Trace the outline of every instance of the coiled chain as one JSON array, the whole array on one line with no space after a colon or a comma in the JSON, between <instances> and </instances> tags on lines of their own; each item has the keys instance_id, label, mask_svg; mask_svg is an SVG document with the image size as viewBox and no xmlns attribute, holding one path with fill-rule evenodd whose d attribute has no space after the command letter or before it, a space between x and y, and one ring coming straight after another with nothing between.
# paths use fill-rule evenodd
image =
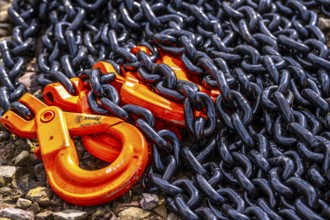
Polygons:
<instances>
[{"instance_id":1,"label":"coiled chain","mask_svg":"<svg viewBox=\"0 0 330 220\"><path fill-rule=\"evenodd\" d=\"M17 82L17 78L24 73L26 63L36 55L39 68L38 83L43 86L55 81L61 82L71 94L77 93L69 78L81 76L90 85L89 104L95 114L111 114L136 125L152 143L152 164L145 176L143 183L149 190L162 192L165 196L169 209L188 219L330 219L330 213L330 73L330 59L326 36L317 26L318 16L314 9L330 18L330 0L213 0L165 0L153 1L115 0L111 1L101 0L90 1L80 0L32 0L22 1L14 0L8 12L14 26L11 40L0 41L0 52L3 62L0 66L0 97L2 113L11 108L27 119L34 117L28 108L16 101L26 92L25 86ZM135 71L140 79L160 95L184 105L185 113L186 132L194 138L194 144L178 138L175 132L165 129L155 131L155 118L149 110L135 105L120 106L120 97L116 89L108 83L116 77L112 72L103 76L98 69L88 70L99 60L111 62L117 71ZM178 80L171 68L164 64L156 64L160 52L180 58L187 72L196 78L205 88L222 91L213 103L211 96L200 91L196 85ZM140 51L136 54L131 49L138 45L146 46L152 53ZM204 112L205 117L193 117L196 110Z\"/></svg>"}]
</instances>

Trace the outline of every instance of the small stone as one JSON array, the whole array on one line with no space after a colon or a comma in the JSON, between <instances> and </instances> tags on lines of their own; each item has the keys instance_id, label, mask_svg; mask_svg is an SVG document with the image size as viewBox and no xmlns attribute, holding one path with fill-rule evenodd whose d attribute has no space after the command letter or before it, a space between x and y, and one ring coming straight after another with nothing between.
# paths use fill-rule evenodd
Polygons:
<instances>
[{"instance_id":1,"label":"small stone","mask_svg":"<svg viewBox=\"0 0 330 220\"><path fill-rule=\"evenodd\" d=\"M167 215L167 220L181 220L177 215L173 213L169 213L168 217Z\"/></svg>"},{"instance_id":2,"label":"small stone","mask_svg":"<svg viewBox=\"0 0 330 220\"><path fill-rule=\"evenodd\" d=\"M128 203L132 202L132 198L133 194L132 196L132 191L130 190L120 196L117 200L122 202L124 203Z\"/></svg>"},{"instance_id":3,"label":"small stone","mask_svg":"<svg viewBox=\"0 0 330 220\"><path fill-rule=\"evenodd\" d=\"M129 203L119 203L115 202L113 203L114 207L114 210L113 210L116 215L122 211L130 207L138 207L140 206L138 201L133 201Z\"/></svg>"},{"instance_id":4,"label":"small stone","mask_svg":"<svg viewBox=\"0 0 330 220\"><path fill-rule=\"evenodd\" d=\"M105 220L109 219L113 219L110 217L114 216L114 214L110 212L105 213L103 216L104 217L100 219L107 219ZM115 219L116 219L116 218L115 217Z\"/></svg>"},{"instance_id":5,"label":"small stone","mask_svg":"<svg viewBox=\"0 0 330 220\"><path fill-rule=\"evenodd\" d=\"M16 156L14 164L17 166L21 166L27 163L30 157L30 153L27 151L23 151Z\"/></svg>"},{"instance_id":6,"label":"small stone","mask_svg":"<svg viewBox=\"0 0 330 220\"><path fill-rule=\"evenodd\" d=\"M16 205L18 208L22 208L25 209L31 206L32 202L32 201L22 198L19 198L16 203Z\"/></svg>"},{"instance_id":7,"label":"small stone","mask_svg":"<svg viewBox=\"0 0 330 220\"><path fill-rule=\"evenodd\" d=\"M142 210L142 209L135 207L131 207L121 211L118 215L120 220L132 220L145 219L149 217L151 213L152 212Z\"/></svg>"},{"instance_id":8,"label":"small stone","mask_svg":"<svg viewBox=\"0 0 330 220\"><path fill-rule=\"evenodd\" d=\"M10 133L6 131L1 131L0 134L0 142L9 141L10 137Z\"/></svg>"},{"instance_id":9,"label":"small stone","mask_svg":"<svg viewBox=\"0 0 330 220\"><path fill-rule=\"evenodd\" d=\"M142 208L142 209L146 210L150 210L156 207L159 203L159 199L158 195L154 194L147 193L143 193L142 196L144 197L140 200L140 204Z\"/></svg>"},{"instance_id":10,"label":"small stone","mask_svg":"<svg viewBox=\"0 0 330 220\"><path fill-rule=\"evenodd\" d=\"M26 145L26 143L24 139L18 138L19 139L15 140L14 144L17 146L20 146L21 147Z\"/></svg>"},{"instance_id":11,"label":"small stone","mask_svg":"<svg viewBox=\"0 0 330 220\"><path fill-rule=\"evenodd\" d=\"M17 181L17 187L25 194L31 189L41 185L41 183L36 182L35 179L34 175L30 173L28 173L21 175L19 179L18 177Z\"/></svg>"},{"instance_id":12,"label":"small stone","mask_svg":"<svg viewBox=\"0 0 330 220\"><path fill-rule=\"evenodd\" d=\"M2 194L1 202L5 203L9 203L8 204L13 202L13 200L11 196L10 195L8 196L3 196Z\"/></svg>"},{"instance_id":13,"label":"small stone","mask_svg":"<svg viewBox=\"0 0 330 220\"><path fill-rule=\"evenodd\" d=\"M53 212L46 210L48 211L41 212L36 215L36 220L52 220L54 219Z\"/></svg>"},{"instance_id":14,"label":"small stone","mask_svg":"<svg viewBox=\"0 0 330 220\"><path fill-rule=\"evenodd\" d=\"M0 187L3 187L5 185L5 181L4 181L3 177L0 177Z\"/></svg>"},{"instance_id":15,"label":"small stone","mask_svg":"<svg viewBox=\"0 0 330 220\"><path fill-rule=\"evenodd\" d=\"M40 212L40 208L38 203L34 202L28 209L28 210L33 212L35 214L39 212Z\"/></svg>"},{"instance_id":16,"label":"small stone","mask_svg":"<svg viewBox=\"0 0 330 220\"><path fill-rule=\"evenodd\" d=\"M91 215L91 219L94 220L98 219L102 219L102 216L105 214L106 210L102 209L98 208L100 209L98 209Z\"/></svg>"},{"instance_id":17,"label":"small stone","mask_svg":"<svg viewBox=\"0 0 330 220\"><path fill-rule=\"evenodd\" d=\"M0 177L2 177L5 182L9 182L13 180L15 177L17 170L18 169L14 166L0 166Z\"/></svg>"},{"instance_id":18,"label":"small stone","mask_svg":"<svg viewBox=\"0 0 330 220\"><path fill-rule=\"evenodd\" d=\"M88 215L90 215L96 212L97 210L97 206L87 206L86 208L85 206L83 210L87 212Z\"/></svg>"},{"instance_id":19,"label":"small stone","mask_svg":"<svg viewBox=\"0 0 330 220\"><path fill-rule=\"evenodd\" d=\"M21 209L15 208L11 208L7 207L9 208L5 208L1 210L0 211L0 216L3 217L11 219L20 220L33 220L34 218L34 213L30 211L26 211Z\"/></svg>"},{"instance_id":20,"label":"small stone","mask_svg":"<svg viewBox=\"0 0 330 220\"><path fill-rule=\"evenodd\" d=\"M4 22L8 21L8 17L7 12L3 10L4 11L0 11L0 22Z\"/></svg>"},{"instance_id":21,"label":"small stone","mask_svg":"<svg viewBox=\"0 0 330 220\"><path fill-rule=\"evenodd\" d=\"M27 193L26 198L38 203L41 205L45 205L45 206L49 205L49 201L50 201L45 187L37 187L33 189L32 189Z\"/></svg>"},{"instance_id":22,"label":"small stone","mask_svg":"<svg viewBox=\"0 0 330 220\"><path fill-rule=\"evenodd\" d=\"M54 219L53 214L53 212L47 210L47 211L42 212L37 214L35 219L38 220L52 220Z\"/></svg>"},{"instance_id":23,"label":"small stone","mask_svg":"<svg viewBox=\"0 0 330 220\"><path fill-rule=\"evenodd\" d=\"M50 201L50 205L55 206L59 206L62 202L62 200L55 194L53 194L52 199Z\"/></svg>"},{"instance_id":24,"label":"small stone","mask_svg":"<svg viewBox=\"0 0 330 220\"><path fill-rule=\"evenodd\" d=\"M5 186L5 187L0 188L0 194L3 195L10 195L10 194L12 190L10 187Z\"/></svg>"},{"instance_id":25,"label":"small stone","mask_svg":"<svg viewBox=\"0 0 330 220\"><path fill-rule=\"evenodd\" d=\"M36 71L31 71L33 72L27 72L19 78L19 82L23 83L30 92L32 93L41 88L38 86L37 79ZM27 71L29 71L28 69Z\"/></svg>"},{"instance_id":26,"label":"small stone","mask_svg":"<svg viewBox=\"0 0 330 220\"><path fill-rule=\"evenodd\" d=\"M53 214L54 218L54 220L82 220L87 219L87 212L82 211L78 210L70 209L68 209L60 212L56 212Z\"/></svg>"},{"instance_id":27,"label":"small stone","mask_svg":"<svg viewBox=\"0 0 330 220\"><path fill-rule=\"evenodd\" d=\"M318 25L320 29L324 31L329 30L330 30L330 20L329 18L319 17L318 21Z\"/></svg>"},{"instance_id":28,"label":"small stone","mask_svg":"<svg viewBox=\"0 0 330 220\"><path fill-rule=\"evenodd\" d=\"M167 212L166 205L164 204L162 204L158 206L151 210L154 212L158 215L164 218L168 217L167 216Z\"/></svg>"},{"instance_id":29,"label":"small stone","mask_svg":"<svg viewBox=\"0 0 330 220\"><path fill-rule=\"evenodd\" d=\"M11 191L11 196L14 201L16 201L23 196L23 194L21 190L16 188Z\"/></svg>"},{"instance_id":30,"label":"small stone","mask_svg":"<svg viewBox=\"0 0 330 220\"><path fill-rule=\"evenodd\" d=\"M34 169L34 173L38 180L41 181L45 181L46 179L46 175L44 166L41 162L40 164L35 165Z\"/></svg>"},{"instance_id":31,"label":"small stone","mask_svg":"<svg viewBox=\"0 0 330 220\"><path fill-rule=\"evenodd\" d=\"M164 220L166 219L162 217L157 215L151 215L153 216L149 217L149 220Z\"/></svg>"}]
</instances>

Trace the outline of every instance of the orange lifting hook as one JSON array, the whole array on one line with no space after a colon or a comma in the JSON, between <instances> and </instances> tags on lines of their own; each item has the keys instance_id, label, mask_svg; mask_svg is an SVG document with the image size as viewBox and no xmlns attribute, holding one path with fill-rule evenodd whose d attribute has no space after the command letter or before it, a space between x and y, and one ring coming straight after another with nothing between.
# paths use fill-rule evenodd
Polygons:
<instances>
[{"instance_id":1,"label":"orange lifting hook","mask_svg":"<svg viewBox=\"0 0 330 220\"><path fill-rule=\"evenodd\" d=\"M161 120L165 124L172 126L185 127L184 107L182 103L175 102L159 95L153 91L150 85L147 85L140 81L134 72L128 71L123 71L123 76L118 74L110 63L99 61L93 67L93 69L99 68L102 73L115 73L117 78L111 84L119 91L123 104L135 104L148 109L154 114L156 118ZM178 80L186 81L194 83L198 87L200 91L210 95L211 95L213 102L220 93L219 90L209 90L195 82L195 79L190 79L189 74L184 70L182 61L165 54L161 54L160 58L156 63L165 63L173 70ZM143 46L138 46L132 49L132 53L136 53L140 50L146 51L148 54L148 49ZM195 117L201 116L205 117L205 113L201 111L195 111Z\"/></svg>"},{"instance_id":2,"label":"orange lifting hook","mask_svg":"<svg viewBox=\"0 0 330 220\"><path fill-rule=\"evenodd\" d=\"M4 127L19 136L29 138L38 138L39 142L41 156L45 167L49 183L56 194L64 200L70 203L77 205L90 206L104 203L119 196L128 190L141 176L147 164L148 156L147 144L143 136L137 128L115 117L66 112L55 106L48 106L30 94L25 94L19 101L28 106L33 112L35 116L34 120L28 121L22 118L12 111L7 111L0 120ZM90 171L84 170L79 167L79 159L76 152L74 144L70 136L79 136L105 132L110 134L122 142L122 149L118 157L108 166L99 170Z\"/></svg>"},{"instance_id":3,"label":"orange lifting hook","mask_svg":"<svg viewBox=\"0 0 330 220\"><path fill-rule=\"evenodd\" d=\"M110 63L103 62L99 62L92 68L100 68L103 73L112 72L116 74L116 79L111 84L116 87L121 94L122 104L136 104L150 109L161 122L157 119L156 127L161 129L170 126L173 130L173 124L183 127L185 126L184 113L183 105L179 103L169 100L155 93L150 87L139 80L134 72L127 71L123 71L123 76L118 75ZM74 78L70 80L78 93L77 95L72 95L59 83L48 84L43 91L43 95L45 102L49 105L55 105L66 111L84 113L92 113L87 101L87 92L91 89L78 78ZM82 137L85 148L94 156L108 162L112 162L118 155L121 149L121 144L115 138L110 135L101 133ZM182 61L178 59L165 54L160 51L160 56L156 63L166 63L175 72L177 79L194 83L199 89L199 90L208 94L215 99L219 92L214 90L208 90L204 87L198 84L198 80L195 76L191 76L184 70ZM136 54L141 50L149 54L148 48L142 46L138 46L132 49L132 52ZM174 132L180 137L181 136L179 128ZM195 115L200 116L205 114L197 111ZM168 113L171 113L171 121L168 120Z\"/></svg>"},{"instance_id":4,"label":"orange lifting hook","mask_svg":"<svg viewBox=\"0 0 330 220\"><path fill-rule=\"evenodd\" d=\"M62 84L58 83L53 83L48 85L44 87L43 91L43 95L45 103L52 106L54 105L65 111L92 114L92 112L88 104L88 99L87 95L88 91L82 80L78 78L72 78L70 80L78 93L78 95L71 95ZM98 158L107 162L113 162L118 156L122 148L120 141L111 135L106 133L97 133L99 134L87 135L81 137L86 150L90 153Z\"/></svg>"},{"instance_id":5,"label":"orange lifting hook","mask_svg":"<svg viewBox=\"0 0 330 220\"><path fill-rule=\"evenodd\" d=\"M122 102L125 104L134 104L149 109L155 116L163 122L167 124L174 125L181 127L185 127L184 106L181 104L163 97L157 94L149 88L149 86L144 84L137 79L131 72L125 72L125 76L122 76L116 73L116 72L111 64L106 62L97 62L92 68L99 68L102 73L107 73L112 72L116 74L116 80L111 84L117 88L120 94ZM200 112L196 112L196 116L200 116L204 114Z\"/></svg>"}]
</instances>

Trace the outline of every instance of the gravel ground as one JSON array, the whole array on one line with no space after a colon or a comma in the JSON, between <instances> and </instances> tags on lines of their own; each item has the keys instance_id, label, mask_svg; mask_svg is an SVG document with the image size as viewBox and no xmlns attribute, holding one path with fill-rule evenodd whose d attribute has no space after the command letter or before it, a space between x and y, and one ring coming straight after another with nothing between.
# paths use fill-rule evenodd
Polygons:
<instances>
[{"instance_id":1,"label":"gravel ground","mask_svg":"<svg viewBox=\"0 0 330 220\"><path fill-rule=\"evenodd\" d=\"M89 219L179 219L176 215L167 212L163 198L157 195L142 193L138 185L128 192L114 201L108 203L101 206L89 207L84 207L74 206L64 202L55 195L50 188L46 180L44 168L42 163L33 153L38 144L35 140L22 139L8 133L0 126L0 219L15 219L19 220L40 219L68 219L72 220ZM20 78L20 81L26 85L31 93L40 96L40 89L36 83L35 69L36 65L34 59L28 66L26 74ZM7 10L10 1L0 0L0 40L10 36L10 24L7 17ZM94 158L87 152L84 149L79 140L76 140L77 149L82 162L81 166L93 169L97 168L102 163ZM323 31L329 32L328 38L330 35L330 19L321 18L319 24Z\"/></svg>"}]
</instances>

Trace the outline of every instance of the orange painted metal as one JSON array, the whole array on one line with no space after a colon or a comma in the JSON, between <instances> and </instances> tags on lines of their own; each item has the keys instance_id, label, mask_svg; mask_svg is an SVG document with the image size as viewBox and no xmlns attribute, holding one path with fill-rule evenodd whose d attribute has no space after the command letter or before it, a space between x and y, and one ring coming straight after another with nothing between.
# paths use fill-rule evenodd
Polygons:
<instances>
[{"instance_id":1,"label":"orange painted metal","mask_svg":"<svg viewBox=\"0 0 330 220\"><path fill-rule=\"evenodd\" d=\"M163 97L155 93L151 85L143 83L138 77L135 72L122 70L123 75L119 75L110 63L100 61L96 63L92 68L99 68L103 74L111 72L116 74L116 80L110 84L116 87L120 94L122 103L125 104L135 104L148 109L154 114L157 119L161 120L165 127L170 125L173 129L173 125L178 126L176 134L180 134L179 130L186 127L184 115L184 104L176 102ZM165 63L174 71L178 80L181 80L191 82L198 86L199 90L211 96L214 101L220 93L218 90L209 90L196 82L198 81L197 76L190 76L183 67L184 65L180 59L161 53L157 63ZM138 46L132 49L132 52L136 54L141 50L142 50L148 54L151 52L145 46ZM195 117L201 116L206 117L205 113L201 111L195 111Z\"/></svg>"},{"instance_id":2,"label":"orange painted metal","mask_svg":"<svg viewBox=\"0 0 330 220\"><path fill-rule=\"evenodd\" d=\"M0 120L3 126L18 136L29 138L38 138L39 142L41 156L45 167L49 183L56 194L64 200L75 205L90 206L104 203L119 196L128 190L141 176L147 164L148 158L148 149L145 139L139 130L135 127L117 118L109 116L103 116L78 113L64 112L58 107L52 106L48 106L30 94L25 94L19 101L28 106L33 112L35 116L34 120L28 121L22 118L12 111L7 111ZM79 168L79 159L73 142L70 136L78 136L95 134L105 132L110 134L119 140L122 144L122 150L116 159L108 166L99 170L90 171Z\"/></svg>"},{"instance_id":3,"label":"orange painted metal","mask_svg":"<svg viewBox=\"0 0 330 220\"><path fill-rule=\"evenodd\" d=\"M58 83L53 83L46 86L43 91L43 95L45 103L49 105L54 105L60 108L65 111L92 114L92 112L88 104L87 98L87 94L89 90L84 84L82 80L78 78L72 78L71 81L77 91L78 95L71 95L65 88L62 84ZM94 156L107 162L113 162L117 158L120 153L122 149L122 145L120 141L116 138L110 134L103 133L94 134L83 136L81 138L86 149L90 153Z\"/></svg>"},{"instance_id":4,"label":"orange painted metal","mask_svg":"<svg viewBox=\"0 0 330 220\"><path fill-rule=\"evenodd\" d=\"M148 109L154 114L156 118L161 120L165 124L175 125L181 127L185 127L184 108L183 104L170 100L159 95L154 92L151 87L143 83L137 78L136 78L132 72L125 72L123 77L115 72L112 65L106 62L97 62L92 68L99 68L103 74L104 73L114 72L116 76L115 82L110 83L116 87L119 93L123 104L134 104ZM196 116L200 116L204 114L200 112L196 112Z\"/></svg>"},{"instance_id":5,"label":"orange painted metal","mask_svg":"<svg viewBox=\"0 0 330 220\"><path fill-rule=\"evenodd\" d=\"M188 70L186 70L185 66L181 59L177 58L179 57L174 57L165 53L160 50L159 51L160 54L159 59L155 62L158 63L164 63L168 65L174 72L175 73L178 80L186 81L194 83L199 89L202 92L207 94L211 97L214 102L220 93L220 90L208 89L202 85L201 84L200 77L196 75L191 74L190 75ZM143 46L136 46L130 51L134 54L136 54L141 50L145 52L150 55L151 53L147 47Z\"/></svg>"},{"instance_id":6,"label":"orange painted metal","mask_svg":"<svg viewBox=\"0 0 330 220\"><path fill-rule=\"evenodd\" d=\"M121 105L128 104L135 104L150 109L156 117L162 121L157 120L155 129L158 130L169 127L175 132L181 140L181 135L180 128L185 127L184 110L182 103L175 102L162 97L155 93L150 86L146 85L139 80L134 72L126 71L123 70L124 75L122 76L117 73L111 64L104 62L99 62L92 68L100 68L103 73L107 73L111 72L116 74L116 79L111 84L119 90L121 97ZM65 111L84 113L92 113L87 101L87 92L91 89L85 85L83 81L74 77L71 81L79 95L72 95L59 83L54 83L46 86L43 91L44 101L49 105L54 105L59 107ZM121 150L121 144L117 139L110 135L106 134L93 134L95 135L82 136L82 140L87 151L96 157L108 162L112 162L119 154ZM156 63L166 63L175 73L178 80L188 81L197 85L199 90L214 97L219 94L213 90L211 92L204 87L196 83L198 77L187 74L183 67L184 65L180 59L161 53ZM149 54L151 53L147 47L139 46L132 49L132 52L136 54L141 50ZM196 116L206 116L201 112L197 111ZM178 126L173 128L173 124ZM167 116L171 113L171 117Z\"/></svg>"}]
</instances>

